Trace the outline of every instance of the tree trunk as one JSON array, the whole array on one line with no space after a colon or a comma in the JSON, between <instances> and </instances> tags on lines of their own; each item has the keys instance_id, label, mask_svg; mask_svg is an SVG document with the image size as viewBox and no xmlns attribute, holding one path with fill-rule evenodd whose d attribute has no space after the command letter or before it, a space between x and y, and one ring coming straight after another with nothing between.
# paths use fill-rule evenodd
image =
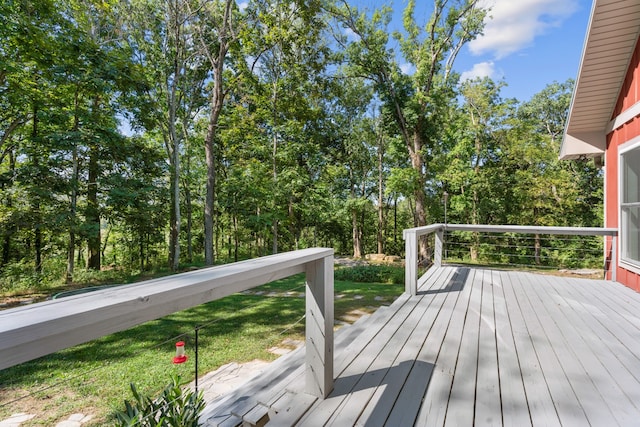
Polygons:
<instances>
[{"instance_id":1,"label":"tree trunk","mask_svg":"<svg viewBox=\"0 0 640 427\"><path fill-rule=\"evenodd\" d=\"M408 144L412 167L419 176L419 181L415 187L414 193L415 203L415 208L414 227L421 227L427 225L426 206L426 193L424 188L426 181L423 170L425 167L422 157L422 148L424 144L417 129L413 136L411 144ZM424 236L419 239L419 259L427 259L429 256L429 247L427 238Z\"/></svg>"},{"instance_id":2,"label":"tree trunk","mask_svg":"<svg viewBox=\"0 0 640 427\"><path fill-rule=\"evenodd\" d=\"M186 216L186 220L187 256L187 262L192 264L193 260L193 235L192 231L193 223L193 211L192 207L191 192L188 183L185 187L185 194Z\"/></svg>"},{"instance_id":3,"label":"tree trunk","mask_svg":"<svg viewBox=\"0 0 640 427\"><path fill-rule=\"evenodd\" d=\"M41 223L42 219L41 217L39 196L36 195L33 206L33 214L35 220L34 229L34 239L35 261L35 270L36 274L42 274L42 244ZM38 108L34 103L33 116L32 142L35 146L38 135ZM37 154L34 154L33 162L38 175L39 173L39 159Z\"/></svg>"},{"instance_id":4,"label":"tree trunk","mask_svg":"<svg viewBox=\"0 0 640 427\"><path fill-rule=\"evenodd\" d=\"M234 213L233 218L233 222L234 242L234 261L237 262L238 260L239 241L238 224L237 217Z\"/></svg>"},{"instance_id":5,"label":"tree trunk","mask_svg":"<svg viewBox=\"0 0 640 427\"><path fill-rule=\"evenodd\" d=\"M75 264L75 248L76 244L75 227L77 204L79 173L77 142L74 140L72 152L72 166L71 189L70 211L69 232L69 238L67 260L67 267L65 279L66 283L71 283L73 279ZM77 132L79 127L78 106L78 91L76 91L75 98L75 103L76 111L74 115L74 124L73 128L74 132Z\"/></svg>"},{"instance_id":6,"label":"tree trunk","mask_svg":"<svg viewBox=\"0 0 640 427\"><path fill-rule=\"evenodd\" d=\"M77 148L74 144L73 153L73 162L71 204L70 211L69 236L66 277L65 279L66 283L71 283L73 279L75 263L75 248L76 244L75 231L75 226L77 203L77 199L78 167L78 161Z\"/></svg>"},{"instance_id":7,"label":"tree trunk","mask_svg":"<svg viewBox=\"0 0 640 427\"><path fill-rule=\"evenodd\" d=\"M82 264L83 258L83 249L82 244L80 244L77 253L76 264L78 265Z\"/></svg>"},{"instance_id":8,"label":"tree trunk","mask_svg":"<svg viewBox=\"0 0 640 427\"><path fill-rule=\"evenodd\" d=\"M384 190L383 173L384 143L382 135L381 133L378 137L378 220L377 243L377 253L380 254L384 253L384 230L385 226L384 209L384 203L383 194Z\"/></svg>"},{"instance_id":9,"label":"tree trunk","mask_svg":"<svg viewBox=\"0 0 640 427\"><path fill-rule=\"evenodd\" d=\"M479 246L479 232L473 232L472 237L472 245L470 251L471 260L475 262L478 258ZM476 188L473 188L472 193L472 200L473 198L472 207L472 224L477 225L478 223L478 208L477 210L478 202L478 193Z\"/></svg>"},{"instance_id":10,"label":"tree trunk","mask_svg":"<svg viewBox=\"0 0 640 427\"><path fill-rule=\"evenodd\" d=\"M362 258L362 250L361 231L358 225L358 213L354 208L352 211L352 229L353 251L353 257L357 259L358 258Z\"/></svg>"},{"instance_id":11,"label":"tree trunk","mask_svg":"<svg viewBox=\"0 0 640 427\"><path fill-rule=\"evenodd\" d=\"M398 233L397 214L397 204L398 200L397 197L394 197L394 223L393 227L394 231L394 244L397 244L398 240Z\"/></svg>"},{"instance_id":12,"label":"tree trunk","mask_svg":"<svg viewBox=\"0 0 640 427\"><path fill-rule=\"evenodd\" d=\"M215 110L212 108L207 134L205 141L205 157L207 169L205 205L204 210L204 239L205 265L210 266L214 264L213 243L214 220L213 222L215 196L215 190L216 174L214 150L214 139L216 131L217 122L217 118L214 118Z\"/></svg>"},{"instance_id":13,"label":"tree trunk","mask_svg":"<svg viewBox=\"0 0 640 427\"><path fill-rule=\"evenodd\" d=\"M3 234L2 255L2 259L0 267L5 265L9 263L11 252L11 238L16 229L15 225L11 222L4 230ZM15 156L13 150L9 150L8 157L9 155L9 168L10 176L13 177L15 170ZM10 192L5 192L4 181L2 184L2 190L5 195L6 205L9 211L10 211L13 206L12 199Z\"/></svg>"},{"instance_id":14,"label":"tree trunk","mask_svg":"<svg viewBox=\"0 0 640 427\"><path fill-rule=\"evenodd\" d=\"M99 163L98 158L99 156L98 149L95 145L91 145L89 151L89 167L88 174L87 199L86 220L88 225L87 229L88 237L88 250L87 269L100 270L101 266L100 252L101 248L100 223L100 217L98 199L98 189Z\"/></svg>"},{"instance_id":15,"label":"tree trunk","mask_svg":"<svg viewBox=\"0 0 640 427\"><path fill-rule=\"evenodd\" d=\"M141 272L145 270L144 259L144 238L143 233L139 233L139 243L138 247L139 253L138 252L139 260L139 268Z\"/></svg>"},{"instance_id":16,"label":"tree trunk","mask_svg":"<svg viewBox=\"0 0 640 427\"><path fill-rule=\"evenodd\" d=\"M226 0L223 19L220 25L218 38L216 46L217 51L211 52L202 39L203 46L207 51L212 67L212 81L213 85L210 104L210 112L205 143L205 157L207 169L204 217L204 225L205 265L213 265L214 259L213 245L215 197L216 177L215 152L214 147L219 117L224 103L225 93L223 83L224 61L227 55L233 35L231 31L231 16L233 0Z\"/></svg>"},{"instance_id":17,"label":"tree trunk","mask_svg":"<svg viewBox=\"0 0 640 427\"><path fill-rule=\"evenodd\" d=\"M179 267L180 255L180 227L181 223L180 200L180 147L181 143L176 127L178 103L178 87L182 76L181 69L182 63L181 52L181 25L179 22L179 12L177 6L175 11L169 8L172 11L170 19L172 27L171 32L173 36L174 40L176 52L173 61L172 79L170 79L168 94L168 121L169 147L168 152L170 159L171 182L170 186L171 190L171 207L172 211L170 217L170 263L169 267L171 271L177 271Z\"/></svg>"},{"instance_id":18,"label":"tree trunk","mask_svg":"<svg viewBox=\"0 0 640 427\"><path fill-rule=\"evenodd\" d=\"M180 243L179 239L180 235L180 225L181 221L180 202L179 173L180 173L179 164L179 141L174 140L173 153L172 152L171 182L170 186L171 190L171 199L172 209L170 217L170 267L171 271L177 271L179 267L180 253Z\"/></svg>"},{"instance_id":19,"label":"tree trunk","mask_svg":"<svg viewBox=\"0 0 640 427\"><path fill-rule=\"evenodd\" d=\"M187 250L187 263L193 263L193 236L192 232L193 222L193 212L190 182L191 167L190 156L188 146L188 141L185 136L186 156L184 175L188 178L185 179L183 184L185 200L186 216L186 228ZM183 126L184 128L187 124L185 122Z\"/></svg>"},{"instance_id":20,"label":"tree trunk","mask_svg":"<svg viewBox=\"0 0 640 427\"><path fill-rule=\"evenodd\" d=\"M101 260L104 260L106 263L106 248L107 248L112 227L110 224L108 228L107 228L105 237L104 237L102 246L101 251Z\"/></svg>"},{"instance_id":21,"label":"tree trunk","mask_svg":"<svg viewBox=\"0 0 640 427\"><path fill-rule=\"evenodd\" d=\"M534 248L534 258L536 266L541 264L541 239L540 234L535 233Z\"/></svg>"}]
</instances>

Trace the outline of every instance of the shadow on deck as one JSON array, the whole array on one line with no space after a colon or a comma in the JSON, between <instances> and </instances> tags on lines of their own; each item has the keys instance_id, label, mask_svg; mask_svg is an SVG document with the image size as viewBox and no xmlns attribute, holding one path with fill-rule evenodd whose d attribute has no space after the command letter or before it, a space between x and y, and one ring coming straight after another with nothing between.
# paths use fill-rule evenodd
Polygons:
<instances>
[{"instance_id":1,"label":"shadow on deck","mask_svg":"<svg viewBox=\"0 0 640 427\"><path fill-rule=\"evenodd\" d=\"M208 426L262 425L337 426L436 426L507 425L511 426L596 425L639 425L640 414L640 295L617 283L508 271L447 266L430 269L420 282L417 296L402 295L392 305L337 331L335 338L334 390L327 399L321 400L304 393L304 351L298 350L273 362L268 370L236 390L209 403L201 419Z\"/></svg>"}]
</instances>

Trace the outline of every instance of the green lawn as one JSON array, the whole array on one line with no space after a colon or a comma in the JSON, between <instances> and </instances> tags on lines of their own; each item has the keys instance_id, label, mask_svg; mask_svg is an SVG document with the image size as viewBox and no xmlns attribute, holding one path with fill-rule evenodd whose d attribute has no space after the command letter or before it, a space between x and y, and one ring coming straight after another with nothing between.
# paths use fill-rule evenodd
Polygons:
<instances>
[{"instance_id":1,"label":"green lawn","mask_svg":"<svg viewBox=\"0 0 640 427\"><path fill-rule=\"evenodd\" d=\"M23 425L51 425L75 412L95 415L93 426L108 424L110 414L116 409L121 409L123 400L131 398L129 384L133 381L141 392L154 395L162 390L169 382L171 373L178 373L185 383L194 380L194 329L199 328L199 376L229 362L245 362L255 359L272 360L277 357L266 351L287 338L304 339L304 275L299 275L256 288L247 293L234 295L184 311L81 345L0 372L0 421L15 413L23 412L38 415L34 420ZM352 310L372 311L382 304L390 304L403 290L403 285L375 283L361 283L335 280L335 313L337 320ZM189 360L183 365L172 365L175 348L175 341L185 340Z\"/></svg>"}]
</instances>

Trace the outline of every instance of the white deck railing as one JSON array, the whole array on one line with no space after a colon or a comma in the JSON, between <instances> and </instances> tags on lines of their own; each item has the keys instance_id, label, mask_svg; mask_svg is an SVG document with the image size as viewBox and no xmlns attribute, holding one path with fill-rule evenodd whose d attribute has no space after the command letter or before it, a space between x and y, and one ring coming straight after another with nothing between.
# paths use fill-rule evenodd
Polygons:
<instances>
[{"instance_id":1,"label":"white deck railing","mask_svg":"<svg viewBox=\"0 0 640 427\"><path fill-rule=\"evenodd\" d=\"M614 228L565 227L522 226L512 225L483 225L461 224L434 224L427 226L408 229L403 230L403 237L405 241L405 292L413 295L417 295L418 280L419 250L418 248L420 237L433 234L435 238L433 250L433 264L437 266L441 265L443 261L443 244L445 231L461 231L491 233L545 234L550 235L610 236L612 240L609 256L605 253L605 269L610 266L611 280L616 281L616 242L618 231Z\"/></svg>"},{"instance_id":2,"label":"white deck railing","mask_svg":"<svg viewBox=\"0 0 640 427\"><path fill-rule=\"evenodd\" d=\"M324 399L333 388L333 346L334 302L333 249L313 248L269 256L195 271L137 283L0 311L0 370L158 318L264 284L302 272L306 272L306 392Z\"/></svg>"}]
</instances>

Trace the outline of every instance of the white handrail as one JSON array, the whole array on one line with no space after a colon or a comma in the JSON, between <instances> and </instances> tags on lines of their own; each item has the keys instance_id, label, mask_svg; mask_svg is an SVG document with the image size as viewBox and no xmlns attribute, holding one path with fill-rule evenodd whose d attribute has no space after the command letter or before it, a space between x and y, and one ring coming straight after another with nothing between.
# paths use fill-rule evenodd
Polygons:
<instances>
[{"instance_id":1,"label":"white handrail","mask_svg":"<svg viewBox=\"0 0 640 427\"><path fill-rule=\"evenodd\" d=\"M165 277L129 285L121 286L0 311L0 370L155 319L267 283L302 272L306 272L306 340L307 392L325 398L333 388L333 324L334 320L333 295L333 248L312 248L269 256Z\"/></svg>"},{"instance_id":2,"label":"white handrail","mask_svg":"<svg viewBox=\"0 0 640 427\"><path fill-rule=\"evenodd\" d=\"M602 236L612 236L612 247L610 264L612 268L611 280L616 281L616 240L619 231L615 228L577 227L524 226L516 225L504 225L444 224L439 223L426 226L402 230L405 243L405 291L412 295L416 295L418 278L418 237L434 233L436 234L434 257L434 265L440 265L442 261L442 248L444 231L464 231L494 233L509 233L567 235Z\"/></svg>"}]
</instances>

